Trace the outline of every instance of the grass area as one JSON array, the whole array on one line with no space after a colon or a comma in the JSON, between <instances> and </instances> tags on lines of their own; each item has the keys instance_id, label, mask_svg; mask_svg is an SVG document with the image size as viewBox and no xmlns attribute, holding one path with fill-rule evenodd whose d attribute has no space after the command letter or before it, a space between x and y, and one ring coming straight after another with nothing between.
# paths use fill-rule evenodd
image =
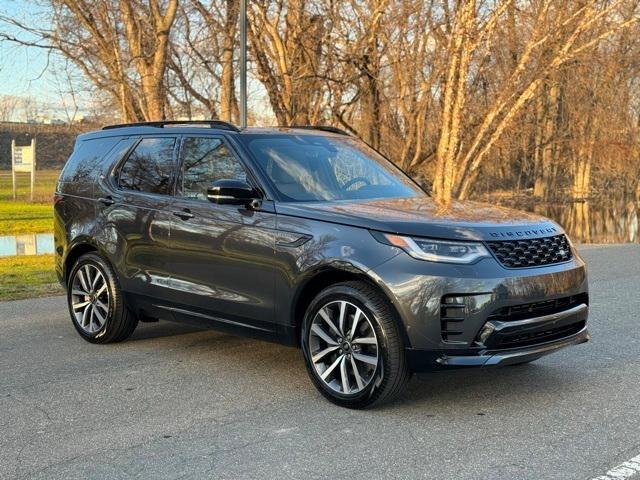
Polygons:
<instances>
[{"instance_id":1,"label":"grass area","mask_svg":"<svg viewBox=\"0 0 640 480\"><path fill-rule=\"evenodd\" d=\"M17 180L17 200L12 200L12 179L10 171L0 171L0 235L6 235L30 233L42 233L52 231L53 214L52 205L52 197L59 171L55 170L36 171L36 179L34 195L34 202L29 201L30 178L28 174L18 174Z\"/></svg>"},{"instance_id":2,"label":"grass area","mask_svg":"<svg viewBox=\"0 0 640 480\"><path fill-rule=\"evenodd\" d=\"M33 202L29 200L30 186L30 178L28 174L17 174L17 200L12 199L12 180L11 171L0 171L0 236L5 235L52 232L53 228L53 218L52 197L59 171L55 170L37 171ZM40 255L38 256L17 256L0 258L0 301L19 299L58 294L63 292L56 278L53 255Z\"/></svg>"},{"instance_id":3,"label":"grass area","mask_svg":"<svg viewBox=\"0 0 640 480\"><path fill-rule=\"evenodd\" d=\"M34 193L34 203L51 203L52 199L52 195L55 189L55 184L59 175L59 170L36 170L36 179ZM10 170L2 170L0 173L0 203L9 200L13 200L12 195L12 176ZM30 192L30 175L26 173L19 173L17 176L17 200L28 202L30 200L29 196Z\"/></svg>"},{"instance_id":4,"label":"grass area","mask_svg":"<svg viewBox=\"0 0 640 480\"><path fill-rule=\"evenodd\" d=\"M0 301L13 300L51 295L62 294L64 289L59 285L55 272L53 255L39 255L37 256L17 256L0 258Z\"/></svg>"},{"instance_id":5,"label":"grass area","mask_svg":"<svg viewBox=\"0 0 640 480\"><path fill-rule=\"evenodd\" d=\"M20 201L0 201L0 235L8 235L32 233L44 233L53 231L53 214L52 205L46 204L36 204Z\"/></svg>"}]
</instances>

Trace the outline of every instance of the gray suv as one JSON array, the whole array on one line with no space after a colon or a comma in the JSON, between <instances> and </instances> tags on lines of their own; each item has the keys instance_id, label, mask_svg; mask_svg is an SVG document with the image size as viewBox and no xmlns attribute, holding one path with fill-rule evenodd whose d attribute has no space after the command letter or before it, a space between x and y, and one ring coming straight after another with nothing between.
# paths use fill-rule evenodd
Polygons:
<instances>
[{"instance_id":1,"label":"gray suv","mask_svg":"<svg viewBox=\"0 0 640 480\"><path fill-rule=\"evenodd\" d=\"M390 162L355 138L330 127L250 128L241 130L225 122L160 122L112 126L80 136L57 184L55 199L55 243L57 274L68 293L68 306L75 329L87 342L106 343L125 340L140 322L179 321L301 347L311 380L324 396L339 405L356 408L378 404L399 394L413 371L526 363L567 346L587 341L588 288L585 264L559 225L536 215L471 202L440 205Z\"/></svg>"}]
</instances>

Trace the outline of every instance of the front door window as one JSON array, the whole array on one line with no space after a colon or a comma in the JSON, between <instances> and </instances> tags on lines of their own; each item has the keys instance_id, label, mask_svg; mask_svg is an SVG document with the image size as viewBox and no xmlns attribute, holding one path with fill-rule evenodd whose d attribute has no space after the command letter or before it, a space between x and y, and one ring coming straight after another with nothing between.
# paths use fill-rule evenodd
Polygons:
<instances>
[{"instance_id":1,"label":"front door window","mask_svg":"<svg viewBox=\"0 0 640 480\"><path fill-rule=\"evenodd\" d=\"M183 147L183 169L182 196L189 199L207 201L207 190L216 180L227 179L238 180L246 182L247 178L245 170L241 163L229 150L225 143L220 138L206 137L191 137L185 139Z\"/></svg>"}]
</instances>

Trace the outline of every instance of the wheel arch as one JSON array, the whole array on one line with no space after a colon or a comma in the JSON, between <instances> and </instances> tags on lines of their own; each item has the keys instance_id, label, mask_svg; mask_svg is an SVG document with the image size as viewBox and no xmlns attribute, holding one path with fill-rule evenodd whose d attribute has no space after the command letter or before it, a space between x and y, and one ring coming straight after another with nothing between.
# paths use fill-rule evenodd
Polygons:
<instances>
[{"instance_id":1,"label":"wheel arch","mask_svg":"<svg viewBox=\"0 0 640 480\"><path fill-rule=\"evenodd\" d=\"M406 346L409 346L409 339L399 312L389 294L377 278L362 270L350 264L343 264L337 265L333 264L318 269L308 276L301 284L294 295L290 315L290 319L295 331L295 344L300 347L301 330L305 312L310 302L323 290L333 284L351 281L362 281L380 293L387 301L393 313Z\"/></svg>"},{"instance_id":2,"label":"wheel arch","mask_svg":"<svg viewBox=\"0 0 640 480\"><path fill-rule=\"evenodd\" d=\"M64 260L64 264L63 277L66 286L68 283L69 275L76 261L83 255L90 252L100 252L96 245L91 242L87 240L83 240L75 243L69 250Z\"/></svg>"}]
</instances>

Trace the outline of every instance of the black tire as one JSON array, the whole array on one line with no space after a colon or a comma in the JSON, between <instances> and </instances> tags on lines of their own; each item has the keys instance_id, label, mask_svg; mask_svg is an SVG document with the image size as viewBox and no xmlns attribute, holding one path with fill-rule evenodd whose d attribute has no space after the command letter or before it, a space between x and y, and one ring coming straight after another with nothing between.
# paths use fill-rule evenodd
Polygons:
<instances>
[{"instance_id":1,"label":"black tire","mask_svg":"<svg viewBox=\"0 0 640 480\"><path fill-rule=\"evenodd\" d=\"M69 275L67 290L67 301L72 323L82 338L91 343L102 344L118 342L126 339L133 333L138 323L138 318L129 309L125 303L116 274L110 264L97 253L88 253L83 255L76 261ZM105 320L101 326L94 331L88 331L81 325L82 321L77 318L73 305L73 301L79 301L88 300L88 297L75 295L73 285L79 271L85 272L87 268L91 271L98 270L104 278L106 287L105 291L108 295L106 314L102 316Z\"/></svg>"},{"instance_id":2,"label":"black tire","mask_svg":"<svg viewBox=\"0 0 640 480\"><path fill-rule=\"evenodd\" d=\"M384 295L366 282L350 281L331 286L320 292L308 306L301 331L301 343L307 370L312 381L319 392L332 402L340 406L359 409L375 406L391 401L402 392L410 377L408 366L405 354L403 338L395 312ZM322 308L345 300L352 307L361 309L375 332L376 341L377 365L369 383L359 392L346 395L330 387L321 377L313 363L310 342L310 333L314 320ZM351 376L355 375L352 368Z\"/></svg>"}]
</instances>

